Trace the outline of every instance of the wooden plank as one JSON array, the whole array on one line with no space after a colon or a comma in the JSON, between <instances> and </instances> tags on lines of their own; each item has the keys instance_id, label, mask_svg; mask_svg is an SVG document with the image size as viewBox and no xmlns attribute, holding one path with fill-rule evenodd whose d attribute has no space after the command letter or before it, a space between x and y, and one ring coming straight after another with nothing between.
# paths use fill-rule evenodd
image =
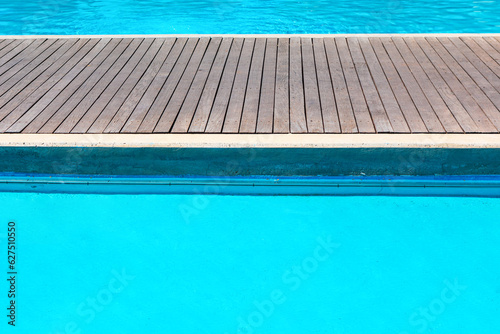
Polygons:
<instances>
[{"instance_id":1,"label":"wooden plank","mask_svg":"<svg viewBox=\"0 0 500 334\"><path fill-rule=\"evenodd\" d=\"M196 72L192 85L188 88L184 87L178 88L167 106L163 115L154 131L156 132L169 132L174 122L178 121L190 124L192 117L192 113L197 105L214 61L223 38L212 38L199 67ZM188 105L187 108L192 111L189 115L185 115L182 111L184 107L184 103ZM182 120L185 116L189 119Z\"/></svg>"},{"instance_id":2,"label":"wooden plank","mask_svg":"<svg viewBox=\"0 0 500 334\"><path fill-rule=\"evenodd\" d=\"M446 132L451 133L462 133L463 129L461 128L447 104L446 104L433 84L424 71L419 63L401 38L393 38L393 42L406 64L411 70L412 73L425 95L439 119Z\"/></svg>"},{"instance_id":3,"label":"wooden plank","mask_svg":"<svg viewBox=\"0 0 500 334\"><path fill-rule=\"evenodd\" d=\"M237 68L243 45L243 38L234 38L222 76L219 86L205 130L208 133L219 133L221 132L227 109L236 73Z\"/></svg>"},{"instance_id":4,"label":"wooden plank","mask_svg":"<svg viewBox=\"0 0 500 334\"><path fill-rule=\"evenodd\" d=\"M300 37L292 37L290 40L290 71L289 76L290 84L290 129L291 133L307 133L307 125L305 109L305 101L303 80L302 57L302 47Z\"/></svg>"},{"instance_id":5,"label":"wooden plank","mask_svg":"<svg viewBox=\"0 0 500 334\"><path fill-rule=\"evenodd\" d=\"M15 40L13 39L7 39L3 38L1 39L0 40L0 50L4 48L5 46Z\"/></svg>"},{"instance_id":6,"label":"wooden plank","mask_svg":"<svg viewBox=\"0 0 500 334\"><path fill-rule=\"evenodd\" d=\"M85 97L93 88L111 67L129 45L133 39L121 39L117 45L111 44L112 48L109 55L105 60L98 64L92 71L88 72L81 76L79 81L74 80L56 99L55 102L49 110L52 109L56 112L51 111L52 116L47 121L38 131L38 133L53 133L57 128L66 118L82 101ZM31 123L26 129L28 132L31 127ZM45 115L41 115L42 119L46 117ZM37 118L33 121L38 123Z\"/></svg>"},{"instance_id":7,"label":"wooden plank","mask_svg":"<svg viewBox=\"0 0 500 334\"><path fill-rule=\"evenodd\" d=\"M20 40L16 41L0 51L0 75L3 75L4 72L12 66L32 53L37 47L46 41L43 39L28 39L24 40Z\"/></svg>"},{"instance_id":8,"label":"wooden plank","mask_svg":"<svg viewBox=\"0 0 500 334\"><path fill-rule=\"evenodd\" d=\"M102 107L106 104L101 105L101 97L107 100L108 96L113 94L106 94L108 89L115 89L110 85L114 79L126 65L134 54L144 39L133 39L129 45L109 69L78 104L66 118L59 123L54 131L56 133L67 133L71 132L75 125L83 119L85 120L85 114L90 110L92 113L96 108L92 107L97 105L97 110L102 110Z\"/></svg>"},{"instance_id":9,"label":"wooden plank","mask_svg":"<svg viewBox=\"0 0 500 334\"><path fill-rule=\"evenodd\" d=\"M0 51L0 66L1 66L10 59L12 58L8 56L6 58L5 56L15 48L19 46L20 44L25 43L25 48L31 42L35 41L33 40L27 39L21 40L23 39L16 39L18 40L13 40L13 42L8 45L1 50Z\"/></svg>"},{"instance_id":10,"label":"wooden plank","mask_svg":"<svg viewBox=\"0 0 500 334\"><path fill-rule=\"evenodd\" d=\"M442 126L432 107L428 101L424 93L412 74L410 70L400 55L397 49L390 38L382 38L380 39L400 76L408 91L413 101L413 103L417 108L429 132L434 133L442 133L446 131ZM407 106L403 104L402 108L406 108Z\"/></svg>"},{"instance_id":11,"label":"wooden plank","mask_svg":"<svg viewBox=\"0 0 500 334\"><path fill-rule=\"evenodd\" d=\"M329 72L332 80L332 84L339 116L339 120L342 133L357 133L358 131L354 114L342 66L334 38L325 38L324 41L325 47L329 68Z\"/></svg>"},{"instance_id":12,"label":"wooden plank","mask_svg":"<svg viewBox=\"0 0 500 334\"><path fill-rule=\"evenodd\" d=\"M107 105L142 58L144 54L152 43L152 39L144 39L134 39L104 76L98 81L91 91L87 94L85 98L61 124L57 127L56 133L85 133Z\"/></svg>"},{"instance_id":13,"label":"wooden plank","mask_svg":"<svg viewBox=\"0 0 500 334\"><path fill-rule=\"evenodd\" d=\"M89 39L73 40L72 43L67 43L57 51L61 58L55 59L47 59L42 65L38 67L26 77L17 84L0 99L4 98L9 100L1 109L0 116L0 120L4 114L9 114L10 118L14 116L10 113L25 100L37 91L43 95L43 91L38 90L40 86L44 85L48 81L49 86L45 85L45 90L47 90L56 83L60 76L55 75L70 61L89 41ZM30 82L29 76L33 76L37 73L41 73ZM35 96L32 97L37 99L41 96ZM56 53L54 53L53 57L57 57ZM0 131L3 131L7 128L4 128ZM76 62L72 62L73 66Z\"/></svg>"},{"instance_id":14,"label":"wooden plank","mask_svg":"<svg viewBox=\"0 0 500 334\"><path fill-rule=\"evenodd\" d=\"M457 73L461 73L461 79L463 78L470 82L472 89L477 92L478 91L486 95L498 110L500 110L500 93L478 68L480 62L477 58L473 60L469 59L448 39L429 38L428 41L442 58L454 61L461 67L457 67ZM468 80L467 75L472 79L472 83ZM492 79L497 76L492 73ZM494 82L498 85L498 79ZM482 69L487 69L485 65Z\"/></svg>"},{"instance_id":15,"label":"wooden plank","mask_svg":"<svg viewBox=\"0 0 500 334\"><path fill-rule=\"evenodd\" d=\"M23 47L26 47L30 42L30 40L27 39L23 40L13 40L10 44L6 46L1 50L0 51L0 66L2 66L12 58L13 56L7 56L13 49L17 47L22 43L26 43L28 44ZM18 53L15 53L14 56L16 55ZM34 41L32 40L31 40L32 43Z\"/></svg>"},{"instance_id":16,"label":"wooden plank","mask_svg":"<svg viewBox=\"0 0 500 334\"><path fill-rule=\"evenodd\" d=\"M183 133L187 132L192 121L196 109L202 97L206 97L205 87L214 87L215 83L210 81L211 76L216 72L215 68L222 68L221 56L223 53L228 51L231 44L232 39L216 39L215 42L210 44L209 49L195 78L195 81L188 93L185 100L180 109L179 114L172 127L172 132ZM206 88L212 90L214 89Z\"/></svg>"},{"instance_id":17,"label":"wooden plank","mask_svg":"<svg viewBox=\"0 0 500 334\"><path fill-rule=\"evenodd\" d=\"M498 109L493 104L462 67L463 63L461 64L457 63L451 55L449 55L445 48L434 38L416 38L417 41L425 51L430 52L431 49L439 55L448 66L454 74L481 107L490 120L498 130L500 127L500 113L498 113Z\"/></svg>"},{"instance_id":18,"label":"wooden plank","mask_svg":"<svg viewBox=\"0 0 500 334\"><path fill-rule=\"evenodd\" d=\"M362 90L357 73L348 48L346 38L335 38L336 43L348 90L358 129L360 133L371 133L375 132L375 128L371 118Z\"/></svg>"},{"instance_id":19,"label":"wooden plank","mask_svg":"<svg viewBox=\"0 0 500 334\"><path fill-rule=\"evenodd\" d=\"M495 94L498 98L500 90L500 79L477 55L482 51L485 53L476 43L478 53L473 52L470 48L459 39L460 38L439 38L438 41L446 48L448 52L469 74L480 87L483 91ZM494 66L498 71L500 74L500 67ZM494 60L490 58L490 63L496 63Z\"/></svg>"},{"instance_id":20,"label":"wooden plank","mask_svg":"<svg viewBox=\"0 0 500 334\"><path fill-rule=\"evenodd\" d=\"M23 114L21 118L14 123L6 132L20 132L38 116L78 75L89 66L91 61L100 53L105 46L109 43L110 39L102 39L100 40L95 40L95 46L86 54L84 58L75 65L67 64L66 68L60 68L63 74L65 70L69 70L56 84L49 89L44 87L45 84L38 89L45 94L39 99L31 98L31 96L16 108L13 113ZM92 46L94 39L86 45ZM37 95L39 94L32 94L32 96Z\"/></svg>"},{"instance_id":21,"label":"wooden plank","mask_svg":"<svg viewBox=\"0 0 500 334\"><path fill-rule=\"evenodd\" d=\"M127 133L132 133L136 132L147 113L161 90L161 89L169 77L183 50L189 38L178 38L168 56L153 81L149 86L123 127L122 132Z\"/></svg>"},{"instance_id":22,"label":"wooden plank","mask_svg":"<svg viewBox=\"0 0 500 334\"><path fill-rule=\"evenodd\" d=\"M230 98L222 132L227 133L238 133L243 110L243 106L247 87L248 80L255 42L255 38L245 38L233 86Z\"/></svg>"},{"instance_id":23,"label":"wooden plank","mask_svg":"<svg viewBox=\"0 0 500 334\"><path fill-rule=\"evenodd\" d=\"M6 48L3 53L5 54L0 59L0 83L4 82L18 71L29 62L33 58L29 56L34 54L32 53L45 41L42 39L38 39L36 40L26 40L22 43L13 43L11 47ZM24 60L25 61L14 69L10 69L23 60ZM6 73L9 69L11 73ZM48 43L47 47L51 45Z\"/></svg>"},{"instance_id":24,"label":"wooden plank","mask_svg":"<svg viewBox=\"0 0 500 334\"><path fill-rule=\"evenodd\" d=\"M187 67L181 79L156 126L154 129L154 133L164 133L169 132L187 95L198 71L206 54L207 48L211 40L210 38L205 37L201 38Z\"/></svg>"},{"instance_id":25,"label":"wooden plank","mask_svg":"<svg viewBox=\"0 0 500 334\"><path fill-rule=\"evenodd\" d=\"M459 38L441 38L438 39L448 52L462 67L476 83L481 89L500 110L500 78L470 49ZM495 63L492 58L490 62ZM499 73L500 71L500 67L498 67Z\"/></svg>"},{"instance_id":26,"label":"wooden plank","mask_svg":"<svg viewBox=\"0 0 500 334\"><path fill-rule=\"evenodd\" d=\"M36 39L29 38L25 39L13 39L9 41L12 41L1 50L0 51L0 61L4 55L8 53L20 44L23 43L28 43L24 45L26 46L25 47L34 41ZM39 38L42 39L43 41L43 38ZM1 61L0 64L2 64Z\"/></svg>"},{"instance_id":27,"label":"wooden plank","mask_svg":"<svg viewBox=\"0 0 500 334\"><path fill-rule=\"evenodd\" d=\"M72 119L74 113L70 114L57 130L62 133L66 132L77 133L86 133L95 121L119 91L125 95L121 88L128 79L141 61L153 42L151 37L146 39L137 39L137 46L131 42L129 49L125 50L123 55L128 58L123 61L119 58L109 72L114 74L114 76L106 74L85 98L87 100L91 99L95 101L87 110L86 112L79 117ZM93 97L98 94L97 100ZM114 71L116 65L117 72Z\"/></svg>"},{"instance_id":28,"label":"wooden plank","mask_svg":"<svg viewBox=\"0 0 500 334\"><path fill-rule=\"evenodd\" d=\"M57 88L48 93L29 110L17 124L20 124L23 119L26 123L22 133L37 133L43 126L76 91L78 94L78 89L83 89L83 84L108 56L111 52L119 43L121 39L104 40L105 45L95 58L88 58L84 60L89 63L84 63L82 70L78 68L74 69L58 83ZM35 117L32 119L24 119L29 115ZM74 103L73 108L77 101L73 98ZM84 87L90 89L89 84ZM97 46L101 47L100 42Z\"/></svg>"},{"instance_id":29,"label":"wooden plank","mask_svg":"<svg viewBox=\"0 0 500 334\"><path fill-rule=\"evenodd\" d=\"M493 37L484 37L484 40L488 42L488 44L492 47L498 52L500 53L500 40L496 39ZM495 59L499 63L500 65L500 63L496 57Z\"/></svg>"},{"instance_id":30,"label":"wooden plank","mask_svg":"<svg viewBox=\"0 0 500 334\"><path fill-rule=\"evenodd\" d=\"M446 82L441 76L439 72L412 39L407 38L401 39L401 43L404 43L418 62L443 99L450 109L464 131L469 132L480 132L480 130L470 115L452 91ZM399 40L395 39L397 44L400 44ZM487 121L486 117L483 118Z\"/></svg>"},{"instance_id":31,"label":"wooden plank","mask_svg":"<svg viewBox=\"0 0 500 334\"><path fill-rule=\"evenodd\" d=\"M11 42L15 40L15 39L0 38L0 50L6 45L4 44Z\"/></svg>"},{"instance_id":32,"label":"wooden plank","mask_svg":"<svg viewBox=\"0 0 500 334\"><path fill-rule=\"evenodd\" d=\"M484 37L475 39L475 42L483 48L488 54L491 57L495 60L498 65L500 65L500 42L497 42L494 38L485 36Z\"/></svg>"},{"instance_id":33,"label":"wooden plank","mask_svg":"<svg viewBox=\"0 0 500 334\"><path fill-rule=\"evenodd\" d=\"M380 95L381 100L386 111L392 127L395 133L406 133L410 132L410 128L408 127L407 123L387 78L377 57L367 37L362 38L358 38L358 41L374 82Z\"/></svg>"},{"instance_id":34,"label":"wooden plank","mask_svg":"<svg viewBox=\"0 0 500 334\"><path fill-rule=\"evenodd\" d=\"M138 105L144 95L148 90L151 85L155 82L156 78L160 73L162 67L171 51L176 39L174 38L165 38L163 44L152 63L148 68L146 72L122 105L120 107L113 118L104 130L104 133L119 133L129 118L132 113Z\"/></svg>"},{"instance_id":35,"label":"wooden plank","mask_svg":"<svg viewBox=\"0 0 500 334\"><path fill-rule=\"evenodd\" d=\"M274 108L273 131L275 133L289 133L290 129L289 121L290 117L289 110L290 110L289 103L289 38L279 38L278 43L278 48L276 72L276 78L275 95Z\"/></svg>"},{"instance_id":36,"label":"wooden plank","mask_svg":"<svg viewBox=\"0 0 500 334\"><path fill-rule=\"evenodd\" d=\"M332 79L330 75L323 38L313 38L313 42L314 54L318 84L323 124L325 133L340 133L341 131L332 83Z\"/></svg>"},{"instance_id":37,"label":"wooden plank","mask_svg":"<svg viewBox=\"0 0 500 334\"><path fill-rule=\"evenodd\" d=\"M240 128L240 133L255 133L257 124L258 107L259 103L263 70L264 59L265 55L266 41L263 37L256 39L252 60L244 104Z\"/></svg>"},{"instance_id":38,"label":"wooden plank","mask_svg":"<svg viewBox=\"0 0 500 334\"><path fill-rule=\"evenodd\" d=\"M115 78L92 108L96 105L105 105L104 99L109 100L106 106L100 112L100 114L97 118L91 117L84 126L81 122L89 115L93 114L90 109L72 131L81 131L81 133L102 133L112 118L127 98L135 86L144 74L163 43L163 40L147 38L139 47L133 57L140 58L137 62L131 58L127 65L131 67L135 64L137 64L130 74L126 77L127 73L126 66ZM113 81L122 81L121 87L117 90L113 86ZM105 92L111 89L114 91ZM92 122L91 126L87 125ZM119 78L122 74L123 78ZM113 95L111 99L108 98Z\"/></svg>"},{"instance_id":39,"label":"wooden plank","mask_svg":"<svg viewBox=\"0 0 500 334\"><path fill-rule=\"evenodd\" d=\"M16 39L4 39L0 40L0 52L2 52L2 50L12 43L16 41Z\"/></svg>"},{"instance_id":40,"label":"wooden plank","mask_svg":"<svg viewBox=\"0 0 500 334\"><path fill-rule=\"evenodd\" d=\"M31 62L35 60L39 53L41 53L52 45L56 41L54 40L44 43L43 40L36 40L25 48L20 45L15 49L10 52L6 57L8 57L14 53L16 53L15 55L1 66L0 67L0 86L6 82L19 72L26 66ZM18 49L22 47L22 51Z\"/></svg>"},{"instance_id":41,"label":"wooden plank","mask_svg":"<svg viewBox=\"0 0 500 334\"><path fill-rule=\"evenodd\" d=\"M149 83L154 78L147 73L148 69L155 66L156 72L159 70L159 65L155 65L154 62L158 55L165 41L164 39L154 39L153 43L143 58L118 91L86 133L102 133L123 105L125 103L130 100L130 96L134 93L135 89L138 85L145 90L144 85L140 84L140 80L146 76L149 78ZM138 103L139 98L135 95L133 95Z\"/></svg>"},{"instance_id":42,"label":"wooden plank","mask_svg":"<svg viewBox=\"0 0 500 334\"><path fill-rule=\"evenodd\" d=\"M426 126L414 104L410 95L394 65L379 39L375 38L369 38L369 41L380 63L393 92L404 115L408 125L412 133L427 133L428 131Z\"/></svg>"},{"instance_id":43,"label":"wooden plank","mask_svg":"<svg viewBox=\"0 0 500 334\"><path fill-rule=\"evenodd\" d=\"M425 64L430 61L432 65L439 73L451 90L453 95L459 100L478 127L478 131L482 132L486 131L487 132L496 129L484 113L481 108L467 91L441 58L439 56L430 46L426 49L421 47L414 38L407 38L406 41L413 53L417 58ZM427 61L425 57L429 59Z\"/></svg>"},{"instance_id":44,"label":"wooden plank","mask_svg":"<svg viewBox=\"0 0 500 334\"><path fill-rule=\"evenodd\" d=\"M173 93L178 84L181 80L183 74L193 57L195 62L197 59L201 59L206 47L206 38L198 49L197 45L200 40L197 38L189 38L184 49L179 57L177 62L162 88L156 99L149 110L144 119L139 127L138 131L142 133L151 133L156 125Z\"/></svg>"},{"instance_id":45,"label":"wooden plank","mask_svg":"<svg viewBox=\"0 0 500 334\"><path fill-rule=\"evenodd\" d=\"M5 106L14 98L21 93L20 99L22 100L26 97L24 94L29 94L35 90L38 86L36 79L46 71L55 61L60 60L69 49L75 44L76 40L69 40L69 41L58 43L54 43L53 48L49 48L39 60L37 56L36 61L31 62L29 66L30 70L23 71L13 76L2 85L0 85L0 105L1 107ZM4 118L3 112L4 108L0 114L0 119ZM14 105L18 101L13 101ZM42 77L42 82L44 78Z\"/></svg>"},{"instance_id":46,"label":"wooden plank","mask_svg":"<svg viewBox=\"0 0 500 334\"><path fill-rule=\"evenodd\" d=\"M49 57L64 45L72 45L65 43L64 39L57 41L53 41L36 50L36 46L33 45L33 50L29 51L35 55L31 57L22 57L18 63L0 76L0 107L10 100L2 96L16 85L22 85L26 80L26 76L32 79L37 78L31 73L35 70L38 74L37 68L40 64L44 64ZM40 51L40 54L39 54L35 51ZM28 85L29 81L25 84Z\"/></svg>"},{"instance_id":47,"label":"wooden plank","mask_svg":"<svg viewBox=\"0 0 500 334\"><path fill-rule=\"evenodd\" d=\"M95 45L99 41L96 39L83 39L75 43L68 52L56 62L55 62L43 73L29 84L26 88L21 91L2 108L10 115L0 122L0 131L5 131L32 106L56 85L60 79L70 71Z\"/></svg>"},{"instance_id":48,"label":"wooden plank","mask_svg":"<svg viewBox=\"0 0 500 334\"><path fill-rule=\"evenodd\" d=\"M0 96L13 86L27 74L28 74L40 64L66 42L63 40L48 40L39 46L33 48L29 53L35 56L27 57L21 54L19 62L18 62L12 67L0 76Z\"/></svg>"},{"instance_id":49,"label":"wooden plank","mask_svg":"<svg viewBox=\"0 0 500 334\"><path fill-rule=\"evenodd\" d=\"M374 83L358 41L356 38L348 38L347 42L351 55L361 86L365 99L377 132L382 133L386 133L393 132L393 129Z\"/></svg>"},{"instance_id":50,"label":"wooden plank","mask_svg":"<svg viewBox=\"0 0 500 334\"><path fill-rule=\"evenodd\" d=\"M303 75L306 118L308 133L322 133L324 132L319 93L318 82L316 72L316 68L311 38L301 38L302 50Z\"/></svg>"},{"instance_id":51,"label":"wooden plank","mask_svg":"<svg viewBox=\"0 0 500 334\"><path fill-rule=\"evenodd\" d=\"M473 51L466 51L472 58L478 57L487 67L487 69L482 69L488 74L488 70L494 73L497 76L492 76L493 80L490 80L491 83L500 81L500 52L497 51L489 44L482 38L477 38L464 37L460 38L449 38L460 49L465 48L464 43ZM498 89L498 84L493 85ZM481 67L483 65L478 65Z\"/></svg>"},{"instance_id":52,"label":"wooden plank","mask_svg":"<svg viewBox=\"0 0 500 334\"><path fill-rule=\"evenodd\" d=\"M264 61L264 66L262 78L262 82L259 105L257 121L257 126L256 133L272 133L273 129L274 109L275 90L276 80L277 43L277 38L268 38L266 42L266 49Z\"/></svg>"},{"instance_id":53,"label":"wooden plank","mask_svg":"<svg viewBox=\"0 0 500 334\"><path fill-rule=\"evenodd\" d=\"M33 40L27 39L25 40L16 40L0 51L0 66L2 67L13 58L17 56L18 54L32 43L35 41ZM39 43L43 43L43 40L40 40ZM0 74L3 73L3 69L0 73Z\"/></svg>"},{"instance_id":54,"label":"wooden plank","mask_svg":"<svg viewBox=\"0 0 500 334\"><path fill-rule=\"evenodd\" d=\"M223 40L209 74L209 76L195 111L194 110L194 115L190 124L188 124L187 120L179 126L183 128L189 127L189 132L198 133L204 132L207 124L221 79L224 68L233 40L232 38L223 38Z\"/></svg>"}]
</instances>

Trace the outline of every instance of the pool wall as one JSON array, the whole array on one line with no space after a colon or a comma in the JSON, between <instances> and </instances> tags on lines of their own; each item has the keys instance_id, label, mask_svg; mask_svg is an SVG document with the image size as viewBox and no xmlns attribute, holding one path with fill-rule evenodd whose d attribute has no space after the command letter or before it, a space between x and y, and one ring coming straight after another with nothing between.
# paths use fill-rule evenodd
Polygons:
<instances>
[{"instance_id":1,"label":"pool wall","mask_svg":"<svg viewBox=\"0 0 500 334\"><path fill-rule=\"evenodd\" d=\"M461 175L500 175L500 149L494 148L483 149L449 148L179 148L67 147L0 147L0 173L88 175L183 176L187 175L204 176L368 176L385 175L406 176Z\"/></svg>"}]
</instances>

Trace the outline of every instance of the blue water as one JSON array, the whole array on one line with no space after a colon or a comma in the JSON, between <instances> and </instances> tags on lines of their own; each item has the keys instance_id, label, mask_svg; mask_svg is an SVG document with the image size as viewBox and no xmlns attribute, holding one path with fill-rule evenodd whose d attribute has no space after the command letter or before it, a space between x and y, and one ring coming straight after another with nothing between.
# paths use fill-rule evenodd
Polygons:
<instances>
[{"instance_id":1,"label":"blue water","mask_svg":"<svg viewBox=\"0 0 500 334\"><path fill-rule=\"evenodd\" d=\"M500 227L500 199L429 197L275 197L180 195L93 195L0 193L1 213L0 248L5 255L7 222L11 220L17 223L17 266L18 274L17 325L15 329L6 325L7 319L2 315L2 333L105 333L248 334L252 333L271 334L330 334L497 333L500 326ZM5 313L7 284L2 275L0 302Z\"/></svg>"},{"instance_id":2,"label":"blue water","mask_svg":"<svg viewBox=\"0 0 500 334\"><path fill-rule=\"evenodd\" d=\"M500 0L449 0L445 1L425 0L312 0L308 1L286 0L219 0L185 1L163 0L151 1L121 0L0 0L0 34L6 35L29 34L218 34L239 33L254 34L265 33L269 34L282 33L459 33L500 33Z\"/></svg>"}]
</instances>

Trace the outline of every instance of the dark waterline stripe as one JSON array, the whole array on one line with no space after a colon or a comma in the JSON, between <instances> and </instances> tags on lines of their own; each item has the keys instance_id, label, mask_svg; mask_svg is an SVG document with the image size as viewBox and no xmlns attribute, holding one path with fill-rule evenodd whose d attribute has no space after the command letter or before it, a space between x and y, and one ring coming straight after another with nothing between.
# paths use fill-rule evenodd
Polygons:
<instances>
[{"instance_id":1,"label":"dark waterline stripe","mask_svg":"<svg viewBox=\"0 0 500 334\"><path fill-rule=\"evenodd\" d=\"M165 176L150 177L142 176L100 176L80 175L76 176L60 175L31 175L10 173L0 174L0 192L60 193L85 194L177 194L203 196L216 195L261 195L266 196L285 195L308 196L445 196L500 197L500 176L496 175L474 176L447 176L425 177L392 176L352 177L279 177L273 176L239 177Z\"/></svg>"}]
</instances>

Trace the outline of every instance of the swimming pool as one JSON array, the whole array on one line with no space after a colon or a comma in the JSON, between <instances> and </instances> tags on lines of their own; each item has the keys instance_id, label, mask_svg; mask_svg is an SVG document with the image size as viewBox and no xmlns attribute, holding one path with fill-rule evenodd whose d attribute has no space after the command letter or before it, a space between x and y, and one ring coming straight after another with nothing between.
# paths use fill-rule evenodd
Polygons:
<instances>
[{"instance_id":1,"label":"swimming pool","mask_svg":"<svg viewBox=\"0 0 500 334\"><path fill-rule=\"evenodd\" d=\"M499 328L500 231L499 226L500 198L406 197L340 197L169 195L119 195L0 193L1 213L0 248L6 249L8 221L15 222L17 250L17 327L12 330L2 322L6 333L145 333L249 333L281 333L410 334L423 332L450 333L492 333ZM7 295L2 293L2 305L7 305ZM5 280L1 289L8 289Z\"/></svg>"},{"instance_id":2,"label":"swimming pool","mask_svg":"<svg viewBox=\"0 0 500 334\"><path fill-rule=\"evenodd\" d=\"M80 0L73 1L45 0L0 0L0 35L41 34L234 34L272 34L285 33L289 34L302 33L314 34L335 33L500 33L500 24L497 17L500 12L500 0L475 1L471 0L452 0L444 1L422 0L339 0L335 1L325 0L300 1L294 0L231 0L175 1L171 0L145 1L100 0L96 1Z\"/></svg>"}]
</instances>

